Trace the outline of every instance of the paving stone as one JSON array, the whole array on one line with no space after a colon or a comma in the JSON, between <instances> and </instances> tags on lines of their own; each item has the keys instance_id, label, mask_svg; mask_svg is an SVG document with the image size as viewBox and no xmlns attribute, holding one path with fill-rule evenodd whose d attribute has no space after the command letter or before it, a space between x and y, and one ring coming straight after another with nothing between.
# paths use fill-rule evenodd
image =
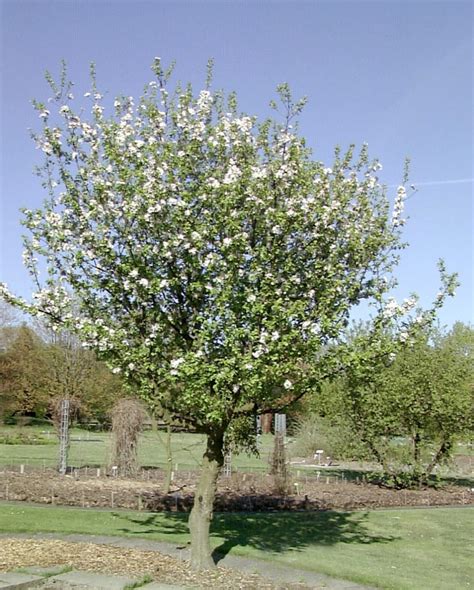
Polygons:
<instances>
[{"instance_id":1,"label":"paving stone","mask_svg":"<svg viewBox=\"0 0 474 590\"><path fill-rule=\"evenodd\" d=\"M34 566L21 568L22 572L30 574L33 574L41 576L58 575L65 572L66 566L62 565L52 566L46 567Z\"/></svg>"},{"instance_id":2,"label":"paving stone","mask_svg":"<svg viewBox=\"0 0 474 590\"><path fill-rule=\"evenodd\" d=\"M48 581L56 583L60 582L72 587L87 588L98 590L122 590L128 585L134 584L138 580L122 576L115 576L79 571L72 571L51 577Z\"/></svg>"},{"instance_id":3,"label":"paving stone","mask_svg":"<svg viewBox=\"0 0 474 590\"><path fill-rule=\"evenodd\" d=\"M0 573L0 588L3 589L15 590L18 589L34 587L36 581L38 584L43 578L40 576L29 574L13 572L9 572L7 573Z\"/></svg>"},{"instance_id":4,"label":"paving stone","mask_svg":"<svg viewBox=\"0 0 474 590\"><path fill-rule=\"evenodd\" d=\"M150 583L149 583L139 587L139 590L187 590L191 587L187 587L165 584L157 582L152 582Z\"/></svg>"}]
</instances>

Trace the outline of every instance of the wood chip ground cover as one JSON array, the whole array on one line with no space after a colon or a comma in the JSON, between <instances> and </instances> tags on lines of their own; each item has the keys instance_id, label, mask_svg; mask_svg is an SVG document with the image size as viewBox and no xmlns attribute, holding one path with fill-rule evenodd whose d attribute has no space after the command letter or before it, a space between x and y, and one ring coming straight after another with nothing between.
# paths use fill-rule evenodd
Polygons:
<instances>
[{"instance_id":1,"label":"wood chip ground cover","mask_svg":"<svg viewBox=\"0 0 474 590\"><path fill-rule=\"evenodd\" d=\"M243 574L235 570L219 567L215 570L198 573L189 569L186 562L154 551L147 551L87 543L73 543L57 540L0 539L0 571L4 572L32 566L68 566L74 569L116 575L121 575L141 579L146 575L157 581L170 584L189 586L195 588L207 588L233 590L249 589L262 590L304 590L308 587L299 583L278 585L265 579L258 575Z\"/></svg>"}]
</instances>

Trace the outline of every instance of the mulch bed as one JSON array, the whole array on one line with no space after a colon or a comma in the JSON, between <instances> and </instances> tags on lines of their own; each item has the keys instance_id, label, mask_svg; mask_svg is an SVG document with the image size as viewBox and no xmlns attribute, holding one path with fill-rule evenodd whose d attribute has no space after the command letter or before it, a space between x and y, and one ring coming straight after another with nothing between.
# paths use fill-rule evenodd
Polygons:
<instances>
[{"instance_id":1,"label":"mulch bed","mask_svg":"<svg viewBox=\"0 0 474 590\"><path fill-rule=\"evenodd\" d=\"M215 505L216 512L258 512L282 510L344 510L422 506L444 506L474 504L474 493L471 488L451 485L439 489L429 488L413 490L398 490L383 488L360 481L340 481L336 483L330 478L320 478L302 475L297 486L292 486L291 493L284 495L275 493L272 477L263 475L235 473L230 477L220 477ZM110 477L92 477L83 473L61 476L53 470L30 470L23 474L8 469L1 473L0 500L18 501L86 507L119 508L158 511L189 511L192 506L196 481L196 474L175 477L172 493L163 495L163 480L159 478L155 480L132 480Z\"/></svg>"}]
</instances>

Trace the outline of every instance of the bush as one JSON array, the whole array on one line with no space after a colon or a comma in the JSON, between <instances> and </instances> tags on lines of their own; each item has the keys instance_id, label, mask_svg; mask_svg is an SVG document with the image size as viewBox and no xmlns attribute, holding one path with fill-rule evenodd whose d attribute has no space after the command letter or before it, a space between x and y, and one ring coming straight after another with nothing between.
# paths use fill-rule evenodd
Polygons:
<instances>
[{"instance_id":1,"label":"bush","mask_svg":"<svg viewBox=\"0 0 474 590\"><path fill-rule=\"evenodd\" d=\"M292 456L307 457L313 457L317 450L324 449L324 454L333 458L350 460L354 459L363 460L367 459L369 455L365 447L358 441L345 423L342 417L335 423L331 424L328 419L315 414L309 414L296 420L294 435L294 439L290 450Z\"/></svg>"},{"instance_id":2,"label":"bush","mask_svg":"<svg viewBox=\"0 0 474 590\"><path fill-rule=\"evenodd\" d=\"M322 419L314 414L310 414L295 421L294 432L294 438L291 447L291 456L312 457L318 449L324 449L325 453L331 456L329 450L329 445Z\"/></svg>"},{"instance_id":3,"label":"bush","mask_svg":"<svg viewBox=\"0 0 474 590\"><path fill-rule=\"evenodd\" d=\"M0 435L0 444L11 445L41 445L56 444L57 441L54 439L49 439L39 436L31 434L18 431L11 434L7 434L5 433Z\"/></svg>"}]
</instances>

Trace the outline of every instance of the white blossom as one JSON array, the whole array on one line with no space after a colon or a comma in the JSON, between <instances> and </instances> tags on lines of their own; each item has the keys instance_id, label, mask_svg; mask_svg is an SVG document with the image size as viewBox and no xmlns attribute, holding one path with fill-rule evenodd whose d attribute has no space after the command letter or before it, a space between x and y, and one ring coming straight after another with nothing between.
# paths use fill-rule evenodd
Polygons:
<instances>
[{"instance_id":1,"label":"white blossom","mask_svg":"<svg viewBox=\"0 0 474 590\"><path fill-rule=\"evenodd\" d=\"M266 168L258 166L254 166L251 170L251 178L254 180L265 178L268 176L268 172Z\"/></svg>"},{"instance_id":2,"label":"white blossom","mask_svg":"<svg viewBox=\"0 0 474 590\"><path fill-rule=\"evenodd\" d=\"M317 335L321 333L321 327L318 322L313 322L310 327L310 331L313 335Z\"/></svg>"},{"instance_id":3,"label":"white blossom","mask_svg":"<svg viewBox=\"0 0 474 590\"><path fill-rule=\"evenodd\" d=\"M399 339L402 343L406 342L409 336L408 332L406 331L401 331L399 334Z\"/></svg>"},{"instance_id":4,"label":"white blossom","mask_svg":"<svg viewBox=\"0 0 474 590\"><path fill-rule=\"evenodd\" d=\"M404 205L406 198L406 190L404 186L399 186L397 190L397 195L395 199L394 208L392 214L392 226L396 227L404 225L405 221L402 216L404 209Z\"/></svg>"},{"instance_id":5,"label":"white blossom","mask_svg":"<svg viewBox=\"0 0 474 590\"><path fill-rule=\"evenodd\" d=\"M397 315L399 311L399 307L395 299L394 298L390 298L387 302L383 310L382 314L384 318L389 319Z\"/></svg>"},{"instance_id":6,"label":"white blossom","mask_svg":"<svg viewBox=\"0 0 474 590\"><path fill-rule=\"evenodd\" d=\"M216 179L212 177L208 179L208 185L213 188L219 188L221 185L221 183Z\"/></svg>"},{"instance_id":7,"label":"white blossom","mask_svg":"<svg viewBox=\"0 0 474 590\"><path fill-rule=\"evenodd\" d=\"M229 164L229 167L225 175L223 180L223 184L227 184L225 185L231 184L237 181L241 175L242 173L238 166L236 164L232 159Z\"/></svg>"},{"instance_id":8,"label":"white blossom","mask_svg":"<svg viewBox=\"0 0 474 590\"><path fill-rule=\"evenodd\" d=\"M170 366L174 369L178 368L184 361L184 358L180 357L181 358L172 359L170 362Z\"/></svg>"}]
</instances>

